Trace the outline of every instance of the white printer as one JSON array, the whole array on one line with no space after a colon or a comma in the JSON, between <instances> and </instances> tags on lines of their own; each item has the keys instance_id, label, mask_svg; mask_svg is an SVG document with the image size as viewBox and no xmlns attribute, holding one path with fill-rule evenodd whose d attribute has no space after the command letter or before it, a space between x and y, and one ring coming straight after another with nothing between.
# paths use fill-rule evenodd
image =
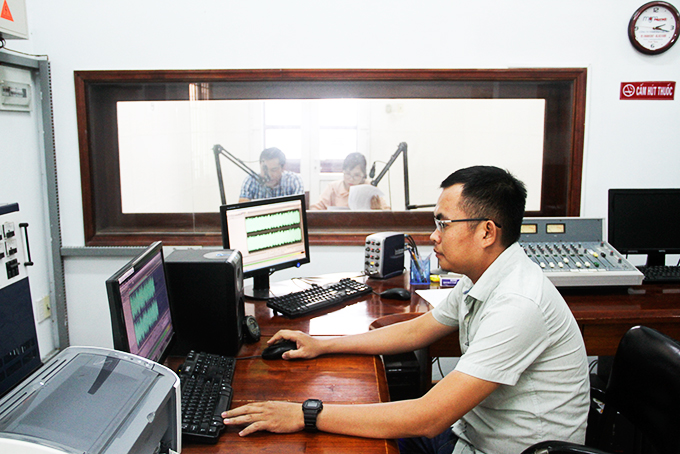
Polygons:
<instances>
[{"instance_id":1,"label":"white printer","mask_svg":"<svg viewBox=\"0 0 680 454\"><path fill-rule=\"evenodd\" d=\"M176 374L166 367L138 356L109 349L90 347L70 347L61 352L12 390L0 400L0 452L4 454L62 454L179 453L181 449L180 400L180 383Z\"/></svg>"}]
</instances>

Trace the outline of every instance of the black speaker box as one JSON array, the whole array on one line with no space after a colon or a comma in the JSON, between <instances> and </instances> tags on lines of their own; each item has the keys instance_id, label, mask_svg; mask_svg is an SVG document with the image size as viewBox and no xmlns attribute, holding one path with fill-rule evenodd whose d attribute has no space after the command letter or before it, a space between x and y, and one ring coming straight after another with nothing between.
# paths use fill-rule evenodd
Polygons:
<instances>
[{"instance_id":1,"label":"black speaker box","mask_svg":"<svg viewBox=\"0 0 680 454\"><path fill-rule=\"evenodd\" d=\"M173 324L176 332L175 353L183 355L192 350L231 356L236 356L243 342L244 308L242 257L240 251L227 249L209 251L196 249L197 250L175 250L166 258L165 263Z\"/></svg>"}]
</instances>

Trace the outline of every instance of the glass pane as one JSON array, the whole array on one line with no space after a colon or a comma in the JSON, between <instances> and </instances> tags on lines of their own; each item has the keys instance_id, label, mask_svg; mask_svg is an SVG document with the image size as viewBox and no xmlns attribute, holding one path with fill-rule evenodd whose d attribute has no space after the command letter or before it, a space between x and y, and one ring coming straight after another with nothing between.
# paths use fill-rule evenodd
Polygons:
<instances>
[{"instance_id":1,"label":"glass pane","mask_svg":"<svg viewBox=\"0 0 680 454\"><path fill-rule=\"evenodd\" d=\"M334 127L341 126L357 126L358 114L358 100L354 99L328 99L328 100L319 100L318 117L319 126L323 127L326 126Z\"/></svg>"},{"instance_id":2,"label":"glass pane","mask_svg":"<svg viewBox=\"0 0 680 454\"><path fill-rule=\"evenodd\" d=\"M117 73L76 71L78 111L89 123L78 130L83 160L83 190L89 195L84 205L93 216L85 219L86 245L141 244L129 231L181 233L219 231L219 196L214 145L221 145L251 169L259 171L258 156L266 144L280 146L293 159L299 155L300 168L306 183L318 185L323 178L318 174L324 163L339 162L352 148L341 139L319 136L322 129L356 129L358 149L380 173L391 159L394 163L379 184L395 210L404 210L404 194L411 194L406 209L423 208L437 199L439 181L454 169L473 164L488 163L506 167L526 182L529 191L528 210L535 206L539 216L579 215L579 206L583 129L579 127L585 110L585 68L529 69L518 70L372 71L348 71L280 70L245 76L237 71L224 71L225 80L201 85L187 114L182 106L174 112L147 112L119 123L116 102L186 102L192 83L205 75L199 71L136 71L123 78ZM245 173L234 161L219 157L228 202L237 198ZM465 113L467 100L511 102L546 99L541 104L484 106L475 112ZM422 232L424 213L395 217L396 224ZM408 144L410 191L405 188L403 162L394 153L401 142ZM347 233L347 226L334 225L335 216L320 216L314 221L321 232L336 230ZM372 217L361 214L351 219L361 224L360 232L373 232ZM218 244L220 238L188 235L189 244ZM320 153L341 157L321 161ZM361 108L354 112L350 107L355 100ZM443 101L445 106L430 105L428 101ZM264 102L271 104L265 121ZM426 101L420 106L411 104L419 99ZM119 151L116 145L133 147ZM318 194L318 188L312 187L311 195ZM121 216L122 212L139 216Z\"/></svg>"},{"instance_id":3,"label":"glass pane","mask_svg":"<svg viewBox=\"0 0 680 454\"><path fill-rule=\"evenodd\" d=\"M265 148L276 147L280 149L285 155L287 159L300 159L302 154L302 133L300 129L270 129L265 129Z\"/></svg>"},{"instance_id":4,"label":"glass pane","mask_svg":"<svg viewBox=\"0 0 680 454\"><path fill-rule=\"evenodd\" d=\"M322 129L319 133L319 160L343 160L349 154L357 151L357 131L354 129Z\"/></svg>"},{"instance_id":5,"label":"glass pane","mask_svg":"<svg viewBox=\"0 0 680 454\"><path fill-rule=\"evenodd\" d=\"M302 122L302 100L269 100L264 102L265 120L265 125L270 126L300 126Z\"/></svg>"}]
</instances>

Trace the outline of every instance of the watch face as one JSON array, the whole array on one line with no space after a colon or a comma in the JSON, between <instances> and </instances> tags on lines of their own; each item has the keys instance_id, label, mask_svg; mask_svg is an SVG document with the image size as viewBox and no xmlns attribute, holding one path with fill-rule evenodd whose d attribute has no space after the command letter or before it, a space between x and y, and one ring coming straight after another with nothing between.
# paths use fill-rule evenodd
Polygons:
<instances>
[{"instance_id":1,"label":"watch face","mask_svg":"<svg viewBox=\"0 0 680 454\"><path fill-rule=\"evenodd\" d=\"M321 408L322 403L318 400L313 400L311 399L304 402L305 406L305 408L309 409L314 410Z\"/></svg>"},{"instance_id":2,"label":"watch face","mask_svg":"<svg viewBox=\"0 0 680 454\"><path fill-rule=\"evenodd\" d=\"M629 37L635 48L644 53L651 54L657 54L668 50L676 41L678 34L678 23L680 19L677 10L671 5L665 2L651 2L644 5L637 10L631 19L629 26Z\"/></svg>"}]
</instances>

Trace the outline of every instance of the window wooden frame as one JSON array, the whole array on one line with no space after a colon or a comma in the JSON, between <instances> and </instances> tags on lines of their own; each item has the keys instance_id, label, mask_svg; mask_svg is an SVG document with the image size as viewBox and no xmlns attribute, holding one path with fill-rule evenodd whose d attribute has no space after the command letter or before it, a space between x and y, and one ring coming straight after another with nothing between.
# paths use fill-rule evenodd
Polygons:
<instances>
[{"instance_id":1,"label":"window wooden frame","mask_svg":"<svg viewBox=\"0 0 680 454\"><path fill-rule=\"evenodd\" d=\"M116 102L126 100L189 100L190 92L205 99L254 99L352 97L375 98L497 98L543 98L546 104L541 210L534 212L527 212L527 216L578 216L580 212L587 70L583 68L534 68L536 69L432 70L314 70L160 70L138 71L75 71L75 80L85 239L86 246L112 246L145 245L159 239L170 245L192 245L219 246L221 242L219 213L122 214L116 120ZM426 242L433 228L431 211L346 212L308 212L310 243L314 245L362 245L366 236L379 230L402 231L415 237L417 241ZM199 84L201 90L189 90Z\"/></svg>"}]
</instances>

